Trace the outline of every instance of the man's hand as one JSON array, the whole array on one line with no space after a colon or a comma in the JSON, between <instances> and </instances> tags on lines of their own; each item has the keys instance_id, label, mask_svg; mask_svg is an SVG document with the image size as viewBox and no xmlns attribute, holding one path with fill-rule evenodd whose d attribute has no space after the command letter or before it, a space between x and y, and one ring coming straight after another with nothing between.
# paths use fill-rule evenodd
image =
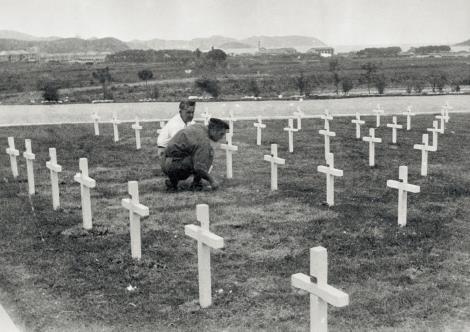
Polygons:
<instances>
[{"instance_id":1,"label":"man's hand","mask_svg":"<svg viewBox=\"0 0 470 332\"><path fill-rule=\"evenodd\" d=\"M211 189L213 190L217 190L219 186L217 182L214 180L211 182Z\"/></svg>"}]
</instances>

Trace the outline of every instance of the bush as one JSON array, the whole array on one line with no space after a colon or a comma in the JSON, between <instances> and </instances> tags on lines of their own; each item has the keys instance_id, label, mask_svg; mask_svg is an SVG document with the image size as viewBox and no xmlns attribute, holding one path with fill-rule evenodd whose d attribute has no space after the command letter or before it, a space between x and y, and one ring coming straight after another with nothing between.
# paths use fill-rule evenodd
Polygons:
<instances>
[{"instance_id":1,"label":"bush","mask_svg":"<svg viewBox=\"0 0 470 332\"><path fill-rule=\"evenodd\" d=\"M348 77L345 77L341 80L342 90L344 94L348 94L351 89L352 91L353 86L353 82L352 79Z\"/></svg>"},{"instance_id":2,"label":"bush","mask_svg":"<svg viewBox=\"0 0 470 332\"><path fill-rule=\"evenodd\" d=\"M219 81L206 78L200 78L195 81L195 86L203 92L208 94L215 98L219 97L220 91L220 90L218 82Z\"/></svg>"},{"instance_id":3,"label":"bush","mask_svg":"<svg viewBox=\"0 0 470 332\"><path fill-rule=\"evenodd\" d=\"M56 83L52 82L48 82L44 84L43 91L43 95L44 100L49 101L58 101L59 99L59 93L58 91L59 89Z\"/></svg>"},{"instance_id":4,"label":"bush","mask_svg":"<svg viewBox=\"0 0 470 332\"><path fill-rule=\"evenodd\" d=\"M381 74L382 75L377 75L374 82L375 86L376 87L379 94L383 94L386 86L386 80L385 75Z\"/></svg>"}]
</instances>

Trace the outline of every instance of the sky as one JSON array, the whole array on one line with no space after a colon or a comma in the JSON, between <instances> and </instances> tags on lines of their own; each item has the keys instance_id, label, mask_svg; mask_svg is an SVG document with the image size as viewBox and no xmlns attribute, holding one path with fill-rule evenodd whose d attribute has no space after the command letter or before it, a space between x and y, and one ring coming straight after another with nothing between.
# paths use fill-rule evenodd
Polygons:
<instances>
[{"instance_id":1,"label":"sky","mask_svg":"<svg viewBox=\"0 0 470 332\"><path fill-rule=\"evenodd\" d=\"M0 0L0 30L12 30L43 37L49 36L90 38L115 37L125 41L136 39L145 40L156 38L167 39L188 39L221 35L240 39L256 35L278 36L283 35L301 35L315 37L329 45L450 44L470 39L470 0L166 0Z\"/></svg>"}]
</instances>

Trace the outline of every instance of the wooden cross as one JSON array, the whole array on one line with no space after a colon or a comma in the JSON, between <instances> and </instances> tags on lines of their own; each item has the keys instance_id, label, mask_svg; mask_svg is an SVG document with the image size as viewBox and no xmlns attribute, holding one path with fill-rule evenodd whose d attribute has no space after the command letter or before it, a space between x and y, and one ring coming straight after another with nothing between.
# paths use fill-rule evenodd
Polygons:
<instances>
[{"instance_id":1,"label":"wooden cross","mask_svg":"<svg viewBox=\"0 0 470 332\"><path fill-rule=\"evenodd\" d=\"M305 115L301 110L299 106L297 106L297 111L293 113L297 120L297 130L301 130L301 121L303 116Z\"/></svg>"},{"instance_id":2,"label":"wooden cross","mask_svg":"<svg viewBox=\"0 0 470 332\"><path fill-rule=\"evenodd\" d=\"M324 126L325 130L329 130L329 121L332 120L333 120L333 116L331 115L327 109L325 109L324 114L323 114L319 117L324 120Z\"/></svg>"},{"instance_id":3,"label":"wooden cross","mask_svg":"<svg viewBox=\"0 0 470 332\"><path fill-rule=\"evenodd\" d=\"M408 105L407 112L404 112L403 115L405 115L407 118L407 130L409 131L411 128L411 116L415 116L417 114L413 113L412 112L412 107Z\"/></svg>"},{"instance_id":4,"label":"wooden cross","mask_svg":"<svg viewBox=\"0 0 470 332\"><path fill-rule=\"evenodd\" d=\"M198 204L196 207L197 220L201 223L201 226L191 225L185 225L185 235L197 240L198 244L198 265L199 287L199 302L201 307L204 308L208 307L212 304L211 287L210 248L219 249L224 247L224 239L221 237L211 232L209 228L209 208L207 204Z\"/></svg>"},{"instance_id":5,"label":"wooden cross","mask_svg":"<svg viewBox=\"0 0 470 332\"><path fill-rule=\"evenodd\" d=\"M336 133L329 130L328 118L327 120L325 117L325 129L323 130L319 130L319 134L322 135L324 135L324 142L325 150L324 148L325 154L325 160L326 160L328 155L330 152L330 137L335 137L336 135Z\"/></svg>"},{"instance_id":6,"label":"wooden cross","mask_svg":"<svg viewBox=\"0 0 470 332\"><path fill-rule=\"evenodd\" d=\"M160 134L162 130L165 125L165 121L159 121L160 129L157 129L157 134Z\"/></svg>"},{"instance_id":7,"label":"wooden cross","mask_svg":"<svg viewBox=\"0 0 470 332\"><path fill-rule=\"evenodd\" d=\"M131 256L136 259L141 260L141 239L140 218L149 216L149 207L140 204L139 200L138 181L128 181L128 191L131 197L130 199L128 198L122 199L122 205L124 208L129 210L130 226L131 252Z\"/></svg>"},{"instance_id":8,"label":"wooden cross","mask_svg":"<svg viewBox=\"0 0 470 332\"><path fill-rule=\"evenodd\" d=\"M442 107L444 111L445 117L445 122L448 123L449 117L449 110L453 109L453 107L451 107L448 103L447 101L446 104L443 106Z\"/></svg>"},{"instance_id":9,"label":"wooden cross","mask_svg":"<svg viewBox=\"0 0 470 332\"><path fill-rule=\"evenodd\" d=\"M429 143L428 138L428 134L423 134L422 139L422 145L420 144L415 144L413 149L417 149L422 151L421 176L427 176L428 162L428 152L434 152L436 151L433 146L430 146Z\"/></svg>"},{"instance_id":10,"label":"wooden cross","mask_svg":"<svg viewBox=\"0 0 470 332\"><path fill-rule=\"evenodd\" d=\"M97 114L96 111L92 116L92 118L94 122L94 128L95 136L99 136L100 135L99 126L99 122L100 118Z\"/></svg>"},{"instance_id":11,"label":"wooden cross","mask_svg":"<svg viewBox=\"0 0 470 332\"><path fill-rule=\"evenodd\" d=\"M51 184L52 192L52 198L53 210L57 210L60 206L59 193L59 188L58 173L62 171L62 167L58 164L57 163L56 149L54 148L49 148L50 161L46 161L46 166L50 171Z\"/></svg>"},{"instance_id":12,"label":"wooden cross","mask_svg":"<svg viewBox=\"0 0 470 332\"><path fill-rule=\"evenodd\" d=\"M113 123L114 141L114 142L118 142L119 141L119 137L118 124L122 123L121 122L121 121L117 119L116 113L114 113L113 116L112 123Z\"/></svg>"},{"instance_id":13,"label":"wooden cross","mask_svg":"<svg viewBox=\"0 0 470 332\"><path fill-rule=\"evenodd\" d=\"M25 139L25 147L26 151L24 153L23 151L23 156L26 160L27 166L28 190L29 195L31 195L35 194L35 186L34 173L33 160L35 160L35 154L32 153L31 143L31 139Z\"/></svg>"},{"instance_id":14,"label":"wooden cross","mask_svg":"<svg viewBox=\"0 0 470 332\"><path fill-rule=\"evenodd\" d=\"M258 128L257 129L257 145L261 146L262 129L267 127L266 126L265 124L262 124L262 119L260 115L257 117L258 121L257 123L254 123L254 127Z\"/></svg>"},{"instance_id":15,"label":"wooden cross","mask_svg":"<svg viewBox=\"0 0 470 332\"><path fill-rule=\"evenodd\" d=\"M81 171L81 173L75 173L74 180L80 184L81 190L81 203L82 207L83 227L89 231L92 227L92 216L90 194L90 189L95 188L96 184L95 180L89 177L88 170L88 163L87 158L80 158L79 163L79 168Z\"/></svg>"},{"instance_id":16,"label":"wooden cross","mask_svg":"<svg viewBox=\"0 0 470 332\"><path fill-rule=\"evenodd\" d=\"M10 156L10 161L13 177L16 179L18 177L18 173L17 158L19 155L19 150L15 149L14 137L8 137L8 146L10 146L6 149L6 153Z\"/></svg>"},{"instance_id":17,"label":"wooden cross","mask_svg":"<svg viewBox=\"0 0 470 332\"><path fill-rule=\"evenodd\" d=\"M392 143L396 144L397 140L397 129L402 129L402 125L398 125L397 122L397 117L395 116L393 116L393 123L391 124L387 124L387 127L392 128Z\"/></svg>"},{"instance_id":18,"label":"wooden cross","mask_svg":"<svg viewBox=\"0 0 470 332\"><path fill-rule=\"evenodd\" d=\"M334 155L331 153L329 153L326 159L327 166L318 166L316 171L327 174L326 175L327 198L327 203L330 207L334 205L334 177L343 177L343 170L335 169L334 166Z\"/></svg>"},{"instance_id":19,"label":"wooden cross","mask_svg":"<svg viewBox=\"0 0 470 332\"><path fill-rule=\"evenodd\" d=\"M231 109L229 112L230 116L229 121L229 134L233 135L234 126L234 122L238 120L235 118L234 117L233 111Z\"/></svg>"},{"instance_id":20,"label":"wooden cross","mask_svg":"<svg viewBox=\"0 0 470 332\"><path fill-rule=\"evenodd\" d=\"M407 220L407 192L418 193L420 192L420 187L416 185L408 184L408 166L399 166L399 178L402 182L394 180L387 180L387 186L391 188L398 189L398 224L401 226L406 226Z\"/></svg>"},{"instance_id":21,"label":"wooden cross","mask_svg":"<svg viewBox=\"0 0 470 332\"><path fill-rule=\"evenodd\" d=\"M327 250L323 247L319 246L310 249L310 275L306 275L302 273L296 273L291 276L291 286L301 289L309 293L310 297L310 332L327 332L328 328L327 317L327 306L330 304L336 307L343 307L349 305L349 295L333 287L328 284L328 267ZM316 279L316 282L312 282L312 277Z\"/></svg>"},{"instance_id":22,"label":"wooden cross","mask_svg":"<svg viewBox=\"0 0 470 332\"><path fill-rule=\"evenodd\" d=\"M238 151L238 147L233 145L232 144L232 138L233 134L227 133L226 136L227 144L221 144L220 147L226 151L226 160L227 178L230 179L233 177L232 168L232 154L234 151Z\"/></svg>"},{"instance_id":23,"label":"wooden cross","mask_svg":"<svg viewBox=\"0 0 470 332\"><path fill-rule=\"evenodd\" d=\"M373 110L374 113L376 113L376 126L377 128L380 127L380 118L381 114L384 114L384 110L382 109L381 108L379 103L377 106L377 109Z\"/></svg>"},{"instance_id":24,"label":"wooden cross","mask_svg":"<svg viewBox=\"0 0 470 332\"><path fill-rule=\"evenodd\" d=\"M267 161L271 162L271 190L273 191L278 189L278 178L277 165L284 165L285 163L285 159L278 158L277 151L277 144L271 144L271 155L264 155L264 160Z\"/></svg>"},{"instance_id":25,"label":"wooden cross","mask_svg":"<svg viewBox=\"0 0 470 332\"><path fill-rule=\"evenodd\" d=\"M436 119L440 120L440 127L438 132L441 134L444 134L445 128L445 118L444 114L439 115L435 116Z\"/></svg>"},{"instance_id":26,"label":"wooden cross","mask_svg":"<svg viewBox=\"0 0 470 332\"><path fill-rule=\"evenodd\" d=\"M284 128L284 131L288 131L289 143L289 152L292 153L293 151L293 132L297 132L298 130L299 129L295 129L293 125L293 120L294 119L290 118L288 120L288 127Z\"/></svg>"},{"instance_id":27,"label":"wooden cross","mask_svg":"<svg viewBox=\"0 0 470 332\"><path fill-rule=\"evenodd\" d=\"M369 142L369 166L372 167L375 165L375 143L381 143L383 139L379 138L375 138L375 129L373 128L369 128L369 136L362 137L363 141Z\"/></svg>"},{"instance_id":28,"label":"wooden cross","mask_svg":"<svg viewBox=\"0 0 470 332\"><path fill-rule=\"evenodd\" d=\"M350 122L354 123L356 126L356 138L359 139L361 138L361 128L360 128L362 124L365 124L365 121L361 120L360 119L360 114L358 113L357 112L355 116L356 118Z\"/></svg>"},{"instance_id":29,"label":"wooden cross","mask_svg":"<svg viewBox=\"0 0 470 332\"><path fill-rule=\"evenodd\" d=\"M136 144L136 148L137 150L141 149L141 143L140 134L140 130L142 130L142 126L139 124L139 120L138 117L136 117L135 122L136 123L132 125L131 128L135 130Z\"/></svg>"},{"instance_id":30,"label":"wooden cross","mask_svg":"<svg viewBox=\"0 0 470 332\"><path fill-rule=\"evenodd\" d=\"M207 107L206 106L205 111L202 115L204 119L204 125L208 126L207 125L209 124L209 119L210 121L211 116L208 111Z\"/></svg>"},{"instance_id":31,"label":"wooden cross","mask_svg":"<svg viewBox=\"0 0 470 332\"><path fill-rule=\"evenodd\" d=\"M440 131L438 127L438 121L433 121L433 128L427 128L427 131L432 132L433 136L433 143L432 148L433 146L434 151L437 151L438 141L438 134Z\"/></svg>"}]
</instances>

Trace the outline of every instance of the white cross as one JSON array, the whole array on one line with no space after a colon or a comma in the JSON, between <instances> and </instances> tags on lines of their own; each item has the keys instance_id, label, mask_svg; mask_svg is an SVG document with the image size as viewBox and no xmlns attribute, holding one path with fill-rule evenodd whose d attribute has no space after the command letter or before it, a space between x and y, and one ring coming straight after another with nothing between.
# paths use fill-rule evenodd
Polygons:
<instances>
[{"instance_id":1,"label":"white cross","mask_svg":"<svg viewBox=\"0 0 470 332\"><path fill-rule=\"evenodd\" d=\"M330 137L335 137L336 135L336 133L329 130L329 126L328 119L325 118L325 129L323 130L319 130L319 134L322 135L324 135L324 144L325 150L324 148L325 156L325 160L327 159L328 155L330 152Z\"/></svg>"},{"instance_id":2,"label":"white cross","mask_svg":"<svg viewBox=\"0 0 470 332\"><path fill-rule=\"evenodd\" d=\"M141 259L141 239L140 218L149 216L149 207L140 204L139 200L138 181L128 181L128 191L131 197L130 199L128 198L122 199L122 206L129 210L130 226L131 252L131 257L137 259Z\"/></svg>"},{"instance_id":3,"label":"white cross","mask_svg":"<svg viewBox=\"0 0 470 332\"><path fill-rule=\"evenodd\" d=\"M165 121L159 121L160 129L157 129L157 133L160 134L162 130L165 125Z\"/></svg>"},{"instance_id":4,"label":"white cross","mask_svg":"<svg viewBox=\"0 0 470 332\"><path fill-rule=\"evenodd\" d=\"M18 176L17 158L19 155L19 150L15 149L14 137L8 137L8 143L9 147L6 149L6 153L10 156L10 160L13 177L16 179Z\"/></svg>"},{"instance_id":5,"label":"white cross","mask_svg":"<svg viewBox=\"0 0 470 332\"><path fill-rule=\"evenodd\" d=\"M208 111L207 107L206 106L205 111L202 115L204 119L204 125L208 126L207 125L209 124L209 119L210 121L211 116Z\"/></svg>"},{"instance_id":6,"label":"white cross","mask_svg":"<svg viewBox=\"0 0 470 332\"><path fill-rule=\"evenodd\" d=\"M448 103L447 101L446 104L443 106L442 107L444 111L445 115L445 122L448 123L449 117L449 110L453 109L453 107L451 107Z\"/></svg>"},{"instance_id":7,"label":"white cross","mask_svg":"<svg viewBox=\"0 0 470 332\"><path fill-rule=\"evenodd\" d=\"M411 116L415 116L417 114L413 113L412 112L412 107L408 105L407 112L403 112L403 116L404 114L407 118L407 130L409 131L411 128Z\"/></svg>"},{"instance_id":8,"label":"white cross","mask_svg":"<svg viewBox=\"0 0 470 332\"><path fill-rule=\"evenodd\" d=\"M227 178L230 179L233 177L232 166L232 154L234 151L238 151L238 147L233 145L232 144L232 135L234 134L227 133L226 136L227 144L221 144L220 147L226 151L226 160Z\"/></svg>"},{"instance_id":9,"label":"white cross","mask_svg":"<svg viewBox=\"0 0 470 332\"><path fill-rule=\"evenodd\" d=\"M201 226L191 225L185 225L185 235L197 240L198 244L198 264L199 286L199 302L201 307L204 308L208 307L212 304L211 287L210 249L210 248L219 249L224 247L224 239L221 237L211 232L209 228L209 208L207 204L198 204L196 208L197 219L201 224Z\"/></svg>"},{"instance_id":10,"label":"white cross","mask_svg":"<svg viewBox=\"0 0 470 332\"><path fill-rule=\"evenodd\" d=\"M392 143L396 144L397 140L397 129L402 129L402 125L398 125L397 122L397 117L395 116L393 116L393 123L391 124L387 124L387 127L392 128Z\"/></svg>"},{"instance_id":11,"label":"white cross","mask_svg":"<svg viewBox=\"0 0 470 332\"><path fill-rule=\"evenodd\" d=\"M23 151L23 156L26 160L27 166L28 190L29 195L31 195L35 194L35 188L34 173L33 160L35 160L35 154L32 153L31 143L31 139L25 139L25 147L26 151L24 153Z\"/></svg>"},{"instance_id":12,"label":"white cross","mask_svg":"<svg viewBox=\"0 0 470 332\"><path fill-rule=\"evenodd\" d=\"M354 123L356 126L356 138L359 139L361 138L361 128L360 128L362 124L365 124L365 121L361 120L360 119L360 114L358 113L357 112L355 116L356 118L350 122Z\"/></svg>"},{"instance_id":13,"label":"white cross","mask_svg":"<svg viewBox=\"0 0 470 332\"><path fill-rule=\"evenodd\" d=\"M331 115L327 109L325 109L324 114L323 114L319 117L324 120L324 128L327 130L329 130L329 121L332 120L333 120L333 116Z\"/></svg>"},{"instance_id":14,"label":"white cross","mask_svg":"<svg viewBox=\"0 0 470 332\"><path fill-rule=\"evenodd\" d=\"M285 159L278 158L277 151L277 144L271 144L271 155L264 155L264 160L267 161L271 162L271 190L273 191L278 189L278 178L277 165L284 165L285 163Z\"/></svg>"},{"instance_id":15,"label":"white cross","mask_svg":"<svg viewBox=\"0 0 470 332\"><path fill-rule=\"evenodd\" d=\"M261 145L262 129L267 127L266 126L265 124L262 124L262 119L260 115L259 114L258 119L257 117L258 121L257 123L254 123L254 127L258 128L257 129L257 145Z\"/></svg>"},{"instance_id":16,"label":"white cross","mask_svg":"<svg viewBox=\"0 0 470 332\"><path fill-rule=\"evenodd\" d=\"M328 284L328 267L327 250L323 247L319 246L310 249L310 275L299 273L291 275L291 286L301 289L309 293L310 297L310 332L325 332L328 330L327 315L327 305L330 304L336 307L343 307L349 305L349 295L340 290L333 287ZM312 282L312 277L316 278L316 282Z\"/></svg>"},{"instance_id":17,"label":"white cross","mask_svg":"<svg viewBox=\"0 0 470 332\"><path fill-rule=\"evenodd\" d=\"M94 122L94 128L95 136L99 136L100 135L99 126L99 122L100 118L97 114L96 111L92 116L92 118Z\"/></svg>"},{"instance_id":18,"label":"white cross","mask_svg":"<svg viewBox=\"0 0 470 332\"><path fill-rule=\"evenodd\" d=\"M420 144L416 144L414 145L414 149L422 150L421 176L427 176L428 162L428 153L429 151L434 152L436 151L433 146L429 146L428 134L423 134L422 139L422 145Z\"/></svg>"},{"instance_id":19,"label":"white cross","mask_svg":"<svg viewBox=\"0 0 470 332\"><path fill-rule=\"evenodd\" d=\"M440 127L438 132L441 134L444 134L445 128L445 118L444 114L439 115L435 116L436 119L440 120Z\"/></svg>"},{"instance_id":20,"label":"white cross","mask_svg":"<svg viewBox=\"0 0 470 332\"><path fill-rule=\"evenodd\" d=\"M374 113L376 113L376 126L377 128L380 127L380 118L381 114L384 114L384 110L382 109L381 108L379 103L377 106L377 109L373 110Z\"/></svg>"},{"instance_id":21,"label":"white cross","mask_svg":"<svg viewBox=\"0 0 470 332\"><path fill-rule=\"evenodd\" d=\"M136 117L135 122L136 123L132 125L131 128L135 130L136 144L136 148L137 150L141 149L141 143L140 134L140 130L142 130L142 126L139 124L139 120L138 117Z\"/></svg>"},{"instance_id":22,"label":"white cross","mask_svg":"<svg viewBox=\"0 0 470 332\"><path fill-rule=\"evenodd\" d=\"M369 142L369 166L373 167L375 164L375 143L379 143L383 142L381 138L376 138L375 135L375 129L373 128L369 128L369 136L362 137L363 141Z\"/></svg>"},{"instance_id":23,"label":"white cross","mask_svg":"<svg viewBox=\"0 0 470 332\"><path fill-rule=\"evenodd\" d=\"M329 153L326 159L327 166L318 166L316 171L327 174L326 175L327 198L327 203L330 207L334 205L334 177L343 177L343 170L335 169L334 166L334 155L331 153Z\"/></svg>"},{"instance_id":24,"label":"white cross","mask_svg":"<svg viewBox=\"0 0 470 332\"><path fill-rule=\"evenodd\" d=\"M81 190L81 203L82 207L83 227L89 231L92 227L92 216L90 194L90 188L94 188L96 185L96 181L88 176L88 163L87 158L80 158L79 163L79 168L81 171L81 173L75 173L74 180L80 184Z\"/></svg>"},{"instance_id":25,"label":"white cross","mask_svg":"<svg viewBox=\"0 0 470 332\"><path fill-rule=\"evenodd\" d=\"M408 166L399 166L399 178L402 182L394 180L387 180L387 186L391 188L398 189L398 224L401 226L406 226L407 220L407 192L418 193L420 192L420 187L416 185L408 184Z\"/></svg>"},{"instance_id":26,"label":"white cross","mask_svg":"<svg viewBox=\"0 0 470 332\"><path fill-rule=\"evenodd\" d=\"M305 114L302 111L298 105L297 107L297 111L293 113L297 120L297 130L301 130L301 122L302 118Z\"/></svg>"},{"instance_id":27,"label":"white cross","mask_svg":"<svg viewBox=\"0 0 470 332\"><path fill-rule=\"evenodd\" d=\"M290 118L288 120L288 127L284 128L284 131L288 131L289 143L289 152L292 153L293 151L293 132L297 132L298 130L293 127L293 120L294 119Z\"/></svg>"},{"instance_id":28,"label":"white cross","mask_svg":"<svg viewBox=\"0 0 470 332\"><path fill-rule=\"evenodd\" d=\"M117 119L117 116L115 112L113 115L112 124L113 124L114 142L118 142L119 141L119 137L118 124L122 123L121 122L121 121Z\"/></svg>"},{"instance_id":29,"label":"white cross","mask_svg":"<svg viewBox=\"0 0 470 332\"><path fill-rule=\"evenodd\" d=\"M51 184L52 192L52 196L53 210L57 210L60 206L59 193L59 188L58 173L62 171L62 167L58 164L57 163L56 149L54 148L49 148L50 161L46 161L46 166L50 171Z\"/></svg>"},{"instance_id":30,"label":"white cross","mask_svg":"<svg viewBox=\"0 0 470 332\"><path fill-rule=\"evenodd\" d=\"M432 132L433 136L433 143L432 148L433 146L434 151L437 151L438 141L438 134L440 131L438 127L438 121L433 121L433 128L427 128L427 131Z\"/></svg>"}]
</instances>

